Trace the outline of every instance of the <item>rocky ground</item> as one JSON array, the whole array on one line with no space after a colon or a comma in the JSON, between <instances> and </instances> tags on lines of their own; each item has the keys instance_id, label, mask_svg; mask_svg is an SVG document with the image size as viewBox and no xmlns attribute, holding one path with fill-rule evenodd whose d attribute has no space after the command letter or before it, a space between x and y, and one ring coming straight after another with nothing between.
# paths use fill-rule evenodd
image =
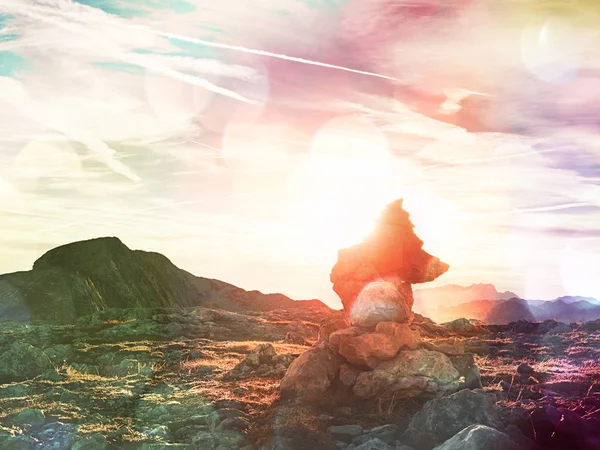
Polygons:
<instances>
[{"instance_id":1,"label":"rocky ground","mask_svg":"<svg viewBox=\"0 0 600 450\"><path fill-rule=\"evenodd\" d=\"M574 324L519 322L504 326L484 326L464 320L440 326L420 317L414 322L427 346L440 350L454 341L452 352L473 357L480 371L483 388L465 389L451 395L406 400L382 393L373 401L340 406L339 402L314 409L280 399L280 382L291 362L317 341L319 325L341 319L341 313L315 306L290 310L239 313L203 308L190 308L178 311L153 309L109 309L79 318L74 325L29 325L10 321L0 322L0 449L157 449L168 448L213 449L409 449L407 443L418 449L438 449L479 448L501 448L506 435L523 448L563 448L586 449L600 448L597 432L600 415L600 323ZM478 440L498 443L497 447L468 447Z\"/></svg>"},{"instance_id":2,"label":"rocky ground","mask_svg":"<svg viewBox=\"0 0 600 450\"><path fill-rule=\"evenodd\" d=\"M261 416L277 398L279 381L292 361L315 340L319 328L314 319L330 312L317 307L298 310L240 314L203 308L192 308L180 312L147 309L107 310L79 319L74 326L32 325L7 321L0 324L0 448L84 449L111 448L241 448L251 443Z\"/></svg>"}]
</instances>

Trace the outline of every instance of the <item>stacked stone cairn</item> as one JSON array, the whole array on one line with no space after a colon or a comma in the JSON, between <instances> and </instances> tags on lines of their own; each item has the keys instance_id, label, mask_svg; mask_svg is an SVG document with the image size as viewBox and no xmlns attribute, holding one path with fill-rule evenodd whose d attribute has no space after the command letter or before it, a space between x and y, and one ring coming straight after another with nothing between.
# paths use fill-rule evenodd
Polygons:
<instances>
[{"instance_id":1,"label":"stacked stone cairn","mask_svg":"<svg viewBox=\"0 0 600 450\"><path fill-rule=\"evenodd\" d=\"M440 396L454 391L465 385L465 374L475 371L472 355L464 354L463 341L447 339L433 343L422 340L412 310L413 301L412 284L432 281L447 271L449 266L422 249L423 243L415 234L408 214L403 208L403 200L397 200L385 208L373 233L361 243L339 251L337 262L331 272L332 287L342 300L346 319L322 325L318 343L298 357L291 365L281 383L282 398L292 398L303 403L348 403L372 399L391 394L397 399L421 396Z\"/></svg>"}]
</instances>

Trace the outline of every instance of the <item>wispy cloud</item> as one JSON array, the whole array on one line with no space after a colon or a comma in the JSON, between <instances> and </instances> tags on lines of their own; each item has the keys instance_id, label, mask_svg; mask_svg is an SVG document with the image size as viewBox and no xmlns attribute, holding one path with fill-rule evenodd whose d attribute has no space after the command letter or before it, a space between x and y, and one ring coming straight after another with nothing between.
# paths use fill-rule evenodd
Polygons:
<instances>
[{"instance_id":1,"label":"wispy cloud","mask_svg":"<svg viewBox=\"0 0 600 450\"><path fill-rule=\"evenodd\" d=\"M560 261L578 251L590 265L596 261L588 255L598 250L597 235L590 226L600 219L598 128L598 34L575 12L567 38L548 13L520 17L499 11L486 2L283 1L274 6L272 1L106 2L59 0L4 0L0 28L0 221L12 231L0 239L0 248L12 258L0 261L2 270L27 268L42 250L74 239L117 234L133 247L161 251L192 272L267 291L282 290L295 297L321 297L336 304L327 279L338 246L355 239L385 202L403 195L428 250L451 262L452 270L438 282L496 281L501 288L540 297L574 290L573 278ZM544 39L559 42L563 60L551 53Z\"/></svg>"}]
</instances>

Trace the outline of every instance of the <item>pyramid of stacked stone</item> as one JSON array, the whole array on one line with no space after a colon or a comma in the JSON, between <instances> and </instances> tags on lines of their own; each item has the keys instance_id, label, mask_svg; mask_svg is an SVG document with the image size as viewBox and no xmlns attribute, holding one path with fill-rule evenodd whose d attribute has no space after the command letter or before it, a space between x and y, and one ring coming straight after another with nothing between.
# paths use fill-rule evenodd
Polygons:
<instances>
[{"instance_id":1,"label":"pyramid of stacked stone","mask_svg":"<svg viewBox=\"0 0 600 450\"><path fill-rule=\"evenodd\" d=\"M318 343L304 353L291 364L281 383L281 398L291 398L306 403L330 405L334 402L349 403L376 399L381 395L393 395L395 399L445 395L463 387L480 387L479 373L472 353L465 353L464 344L460 339L441 339L430 336L423 339L421 332L429 333L425 318L418 316L414 321L412 310L413 300L411 284L432 281L448 270L449 266L422 249L423 243L415 234L408 214L403 208L403 200L397 200L385 208L373 233L363 243L341 250L331 274L334 290L342 300L346 318L324 324L320 329Z\"/></svg>"},{"instance_id":2,"label":"pyramid of stacked stone","mask_svg":"<svg viewBox=\"0 0 600 450\"><path fill-rule=\"evenodd\" d=\"M410 220L409 215L403 208L403 199L390 203L382 213L374 232L361 243L339 251L337 262L333 268L330 277L334 290L342 300L344 310L351 326L373 327L383 321L411 322L413 299L411 284L432 281L447 271L450 266L423 250L423 242L414 232L414 226Z\"/></svg>"}]
</instances>

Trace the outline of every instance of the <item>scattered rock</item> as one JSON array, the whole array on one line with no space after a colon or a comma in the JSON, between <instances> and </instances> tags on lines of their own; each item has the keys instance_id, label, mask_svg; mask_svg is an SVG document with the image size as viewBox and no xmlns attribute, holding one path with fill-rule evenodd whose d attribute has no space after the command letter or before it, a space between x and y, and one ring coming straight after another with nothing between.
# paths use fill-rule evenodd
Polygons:
<instances>
[{"instance_id":1,"label":"scattered rock","mask_svg":"<svg viewBox=\"0 0 600 450\"><path fill-rule=\"evenodd\" d=\"M350 443L354 437L361 435L364 429L359 425L339 425L335 426L330 426L327 431L335 438L345 442Z\"/></svg>"},{"instance_id":2,"label":"scattered rock","mask_svg":"<svg viewBox=\"0 0 600 450\"><path fill-rule=\"evenodd\" d=\"M373 438L357 446L351 445L353 446L348 447L348 450L395 450L394 447L389 445L385 442L377 438Z\"/></svg>"},{"instance_id":3,"label":"scattered rock","mask_svg":"<svg viewBox=\"0 0 600 450\"><path fill-rule=\"evenodd\" d=\"M434 448L434 450L518 450L516 445L507 434L487 426L476 424L464 429L451 438L446 441L442 444Z\"/></svg>"},{"instance_id":4,"label":"scattered rock","mask_svg":"<svg viewBox=\"0 0 600 450\"><path fill-rule=\"evenodd\" d=\"M531 375L535 372L534 368L529 365L525 363L521 363L517 368L516 370L518 374L525 375Z\"/></svg>"},{"instance_id":5,"label":"scattered rock","mask_svg":"<svg viewBox=\"0 0 600 450\"><path fill-rule=\"evenodd\" d=\"M71 448L71 450L106 450L109 448L109 444L104 436L100 434L93 434L93 435L75 442Z\"/></svg>"},{"instance_id":6,"label":"scattered rock","mask_svg":"<svg viewBox=\"0 0 600 450\"><path fill-rule=\"evenodd\" d=\"M442 326L449 330L459 334L466 335L473 335L479 333L479 327L473 321L464 318L460 318L449 322L442 324Z\"/></svg>"},{"instance_id":7,"label":"scattered rock","mask_svg":"<svg viewBox=\"0 0 600 450\"><path fill-rule=\"evenodd\" d=\"M371 440L376 439L380 440L391 446L395 446L396 438L399 432L399 427L394 424L387 424L364 431L363 435L355 437L352 441L352 444L358 446L366 443Z\"/></svg>"},{"instance_id":8,"label":"scattered rock","mask_svg":"<svg viewBox=\"0 0 600 450\"><path fill-rule=\"evenodd\" d=\"M33 435L41 444L40 450L59 450L71 448L72 445L75 440L75 427L72 425L59 422L54 422L46 424L41 430L34 433Z\"/></svg>"},{"instance_id":9,"label":"scattered rock","mask_svg":"<svg viewBox=\"0 0 600 450\"><path fill-rule=\"evenodd\" d=\"M35 378L35 377L50 371L55 371L53 364L45 353L38 348L26 343L17 341L11 344L0 356L0 383L18 381Z\"/></svg>"},{"instance_id":10,"label":"scattered rock","mask_svg":"<svg viewBox=\"0 0 600 450\"><path fill-rule=\"evenodd\" d=\"M504 426L500 419L498 409L484 394L475 392L465 389L449 396L435 399L428 401L423 407L412 419L404 435L407 440L417 449L429 448L442 443L470 425L479 424L498 429Z\"/></svg>"},{"instance_id":11,"label":"scattered rock","mask_svg":"<svg viewBox=\"0 0 600 450\"><path fill-rule=\"evenodd\" d=\"M230 430L245 431L252 427L251 426L250 422L245 418L241 416L237 417L230 417L225 419L215 428L219 431L226 430Z\"/></svg>"},{"instance_id":12,"label":"scattered rock","mask_svg":"<svg viewBox=\"0 0 600 450\"><path fill-rule=\"evenodd\" d=\"M306 345L306 340L303 336L296 332L290 331L285 334L284 341L285 343L299 345Z\"/></svg>"},{"instance_id":13,"label":"scattered rock","mask_svg":"<svg viewBox=\"0 0 600 450\"><path fill-rule=\"evenodd\" d=\"M260 377L273 376L278 378L283 377L287 369L295 358L295 356L288 354L277 355L275 348L272 344L268 343L259 345L250 352L242 362L241 362L224 377L227 380L237 380L252 377ZM215 369L219 368L215 366Z\"/></svg>"},{"instance_id":14,"label":"scattered rock","mask_svg":"<svg viewBox=\"0 0 600 450\"><path fill-rule=\"evenodd\" d=\"M11 417L11 422L15 424L22 425L27 425L35 427L45 424L45 416L44 412L38 409L25 409Z\"/></svg>"},{"instance_id":15,"label":"scattered rock","mask_svg":"<svg viewBox=\"0 0 600 450\"><path fill-rule=\"evenodd\" d=\"M246 414L236 409L230 408L223 408L218 410L214 411L208 415L207 420L208 425L213 429L217 428L225 419L242 417L246 417Z\"/></svg>"}]
</instances>

